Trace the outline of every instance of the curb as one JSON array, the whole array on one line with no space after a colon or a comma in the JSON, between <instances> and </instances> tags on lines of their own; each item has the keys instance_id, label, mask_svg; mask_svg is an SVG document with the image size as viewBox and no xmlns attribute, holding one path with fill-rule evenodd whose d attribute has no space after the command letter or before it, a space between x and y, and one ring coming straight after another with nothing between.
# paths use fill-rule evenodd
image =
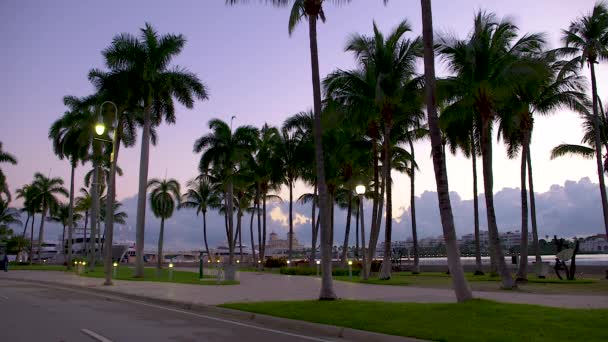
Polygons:
<instances>
[{"instance_id":1,"label":"curb","mask_svg":"<svg viewBox=\"0 0 608 342\"><path fill-rule=\"evenodd\" d=\"M262 327L292 332L305 335L315 334L319 337L335 340L370 342L405 342L424 341L418 339L384 334L349 328L309 322L284 318L214 306L157 298L134 294L121 293L107 289L102 285L97 285L93 287L61 283L49 281L12 278L0 278L0 280L29 283L37 285L66 290L75 290L87 292L110 299L114 298L133 300L144 303L165 306L221 318L237 322L246 323Z\"/></svg>"}]
</instances>

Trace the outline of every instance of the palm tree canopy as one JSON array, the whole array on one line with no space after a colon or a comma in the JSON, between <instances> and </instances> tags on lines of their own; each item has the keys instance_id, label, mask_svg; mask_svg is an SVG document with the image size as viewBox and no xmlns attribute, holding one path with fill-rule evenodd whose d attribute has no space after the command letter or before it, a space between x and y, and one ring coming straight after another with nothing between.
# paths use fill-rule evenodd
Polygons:
<instances>
[{"instance_id":1,"label":"palm tree canopy","mask_svg":"<svg viewBox=\"0 0 608 342\"><path fill-rule=\"evenodd\" d=\"M15 209L16 208L9 207L9 202L2 199L0 199L0 230L9 231L9 226L14 225L21 226L22 224L20 219L20 215L19 210Z\"/></svg>"},{"instance_id":2,"label":"palm tree canopy","mask_svg":"<svg viewBox=\"0 0 608 342\"><path fill-rule=\"evenodd\" d=\"M572 63L577 63L582 66L586 63L595 63L601 60L608 58L608 9L604 2L597 2L591 12L577 19L571 23L568 29L562 31L562 42L564 46L560 51L563 55L573 56Z\"/></svg>"},{"instance_id":3,"label":"palm tree canopy","mask_svg":"<svg viewBox=\"0 0 608 342\"><path fill-rule=\"evenodd\" d=\"M137 103L141 103L152 111L152 121L156 126L164 119L168 124L176 121L173 98L189 109L193 107L195 98L202 100L209 99L206 88L196 75L183 67L175 66L170 68L171 61L182 51L186 41L185 36L172 34L161 35L147 22L141 30L139 37L126 33L115 36L110 46L103 51L107 67L114 72L128 73L121 75L122 79L128 82L128 88L130 92L127 97Z\"/></svg>"},{"instance_id":4,"label":"palm tree canopy","mask_svg":"<svg viewBox=\"0 0 608 342\"><path fill-rule=\"evenodd\" d=\"M53 178L49 178L38 172L34 174L34 180L32 184L36 189L36 196L40 202L43 208L47 208L52 214L59 206L58 194L68 198L68 192L63 186L64 183L62 179L57 177Z\"/></svg>"},{"instance_id":5,"label":"palm tree canopy","mask_svg":"<svg viewBox=\"0 0 608 342\"><path fill-rule=\"evenodd\" d=\"M208 176L203 174L195 179L191 180L187 183L188 188L187 192L183 195L181 204L180 205L181 208L192 208L196 209L196 214L206 213L209 208L219 201L217 194L214 189L215 185L211 183L211 178Z\"/></svg>"},{"instance_id":6,"label":"palm tree canopy","mask_svg":"<svg viewBox=\"0 0 608 342\"><path fill-rule=\"evenodd\" d=\"M70 209L68 204L60 203L56 211L46 219L51 222L56 222L62 224L63 226L67 226L69 222L69 213ZM84 217L79 213L74 211L73 216L73 222L76 222L82 219Z\"/></svg>"},{"instance_id":7,"label":"palm tree canopy","mask_svg":"<svg viewBox=\"0 0 608 342\"><path fill-rule=\"evenodd\" d=\"M148 182L148 187L151 191L150 196L150 202L153 213L157 217L166 219L172 216L177 202L177 207L181 202L181 197L180 186L177 180L173 179L162 179L164 180L157 179L153 179Z\"/></svg>"},{"instance_id":8,"label":"palm tree canopy","mask_svg":"<svg viewBox=\"0 0 608 342\"><path fill-rule=\"evenodd\" d=\"M17 158L12 155L4 151L2 147L2 142L0 142L0 163L9 163L13 165L17 165ZM7 196L7 201L11 201L11 195L6 181L6 177L1 168L0 169L0 194L3 193Z\"/></svg>"}]
</instances>

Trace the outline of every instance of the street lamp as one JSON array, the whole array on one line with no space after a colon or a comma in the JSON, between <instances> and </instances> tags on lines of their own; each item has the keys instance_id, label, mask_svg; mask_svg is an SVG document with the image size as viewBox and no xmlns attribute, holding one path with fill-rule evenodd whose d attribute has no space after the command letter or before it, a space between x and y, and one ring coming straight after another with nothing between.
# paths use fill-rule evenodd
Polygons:
<instances>
[{"instance_id":1,"label":"street lamp","mask_svg":"<svg viewBox=\"0 0 608 342\"><path fill-rule=\"evenodd\" d=\"M116 267L112 261L113 227L113 208L112 208L115 197L115 172L116 166L114 162L114 156L116 149L118 120L119 116L117 105L111 101L104 101L99 107L99 121L95 126L95 132L100 136L104 134L106 130L102 114L102 110L105 104L109 104L113 106L115 111L114 120L114 135L112 141L110 141L100 138L96 138L99 140L112 143L112 152L110 156L110 168L111 172L108 184L105 225L105 252L104 261L105 280L104 285L112 285L112 275L116 276Z\"/></svg>"},{"instance_id":2,"label":"street lamp","mask_svg":"<svg viewBox=\"0 0 608 342\"><path fill-rule=\"evenodd\" d=\"M365 236L364 214L363 207L364 194L366 193L366 187L362 184L360 184L355 187L355 190L359 198L359 215L361 219L361 231L362 251L363 271L363 275L364 279L367 279L367 264Z\"/></svg>"},{"instance_id":3,"label":"street lamp","mask_svg":"<svg viewBox=\"0 0 608 342\"><path fill-rule=\"evenodd\" d=\"M319 276L320 272L319 273L320 264L320 260L316 260L316 269L317 277Z\"/></svg>"}]
</instances>

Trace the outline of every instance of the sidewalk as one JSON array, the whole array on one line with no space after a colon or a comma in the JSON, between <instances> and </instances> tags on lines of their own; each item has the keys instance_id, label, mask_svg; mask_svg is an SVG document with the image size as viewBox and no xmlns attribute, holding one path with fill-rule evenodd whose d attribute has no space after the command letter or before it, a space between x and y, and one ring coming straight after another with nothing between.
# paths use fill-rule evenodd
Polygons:
<instances>
[{"instance_id":1,"label":"sidewalk","mask_svg":"<svg viewBox=\"0 0 608 342\"><path fill-rule=\"evenodd\" d=\"M240 285L224 285L220 286L208 285L202 286L182 284L132 281L115 281L112 287L102 286L103 279L83 277L71 273L52 271L12 271L0 274L0 280L5 279L51 282L62 285L79 286L90 288L97 288L110 292L176 302L184 304L201 305L215 305L232 302L275 301L282 300L313 300L318 298L321 279L313 277L276 275L264 273L246 272L237 273ZM336 281L334 285L337 294L341 299L372 300L394 302L456 302L453 290L394 286L361 284ZM608 308L608 296L562 295L542 295L503 291L505 292L474 292L474 297L504 302L571 308Z\"/></svg>"}]
</instances>

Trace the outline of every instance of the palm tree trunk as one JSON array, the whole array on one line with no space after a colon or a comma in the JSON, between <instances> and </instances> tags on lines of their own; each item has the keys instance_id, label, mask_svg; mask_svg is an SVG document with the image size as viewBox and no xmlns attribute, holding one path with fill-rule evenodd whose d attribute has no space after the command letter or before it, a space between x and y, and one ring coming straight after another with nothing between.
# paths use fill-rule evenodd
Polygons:
<instances>
[{"instance_id":1,"label":"palm tree trunk","mask_svg":"<svg viewBox=\"0 0 608 342\"><path fill-rule=\"evenodd\" d=\"M480 244L479 223L479 206L478 199L477 176L477 170L476 159L477 153L475 148L474 135L473 129L471 132L471 153L473 177L473 194L474 216L474 223L475 245L476 270L475 273L477 275L483 275Z\"/></svg>"},{"instance_id":2,"label":"palm tree trunk","mask_svg":"<svg viewBox=\"0 0 608 342\"><path fill-rule=\"evenodd\" d=\"M258 257L260 262L258 264L258 269L262 269L264 265L263 264L265 260L264 258L264 254L262 248L262 236L261 213L262 215L260 208L260 187L258 186L256 191L256 205L255 203L257 214L257 218L258 240Z\"/></svg>"},{"instance_id":3,"label":"palm tree trunk","mask_svg":"<svg viewBox=\"0 0 608 342\"><path fill-rule=\"evenodd\" d=\"M410 208L412 231L414 262L413 273L420 273L419 258L418 244L417 231L416 216L415 201L415 164L414 166L415 159L415 155L413 143L412 139L408 137L408 142L410 146L410 152L412 160L411 162L410 179Z\"/></svg>"},{"instance_id":4,"label":"palm tree trunk","mask_svg":"<svg viewBox=\"0 0 608 342\"><path fill-rule=\"evenodd\" d=\"M472 298L472 294L465 277L460 258L459 250L456 241L456 235L450 200L446 166L444 155L441 148L441 133L439 127L436 106L436 84L434 60L434 49L431 0L421 0L423 32L424 54L424 62L426 86L426 97L428 121L431 141L432 143L432 153L437 189L440 213L448 258L448 264L453 284L454 289L458 302L463 302Z\"/></svg>"},{"instance_id":5,"label":"palm tree trunk","mask_svg":"<svg viewBox=\"0 0 608 342\"><path fill-rule=\"evenodd\" d=\"M356 211L355 216L356 214L355 227L356 242L355 247L355 257L358 262L360 254L359 250L360 246L359 241L359 214L360 214L359 210L359 206L357 203Z\"/></svg>"},{"instance_id":6,"label":"palm tree trunk","mask_svg":"<svg viewBox=\"0 0 608 342\"><path fill-rule=\"evenodd\" d=\"M136 254L135 277L140 278L144 278L144 242L147 189L148 176L149 152L151 121L151 115L150 100L148 100L147 106L144 110L144 119L141 149L139 175L138 200L136 224Z\"/></svg>"},{"instance_id":7,"label":"palm tree trunk","mask_svg":"<svg viewBox=\"0 0 608 342\"><path fill-rule=\"evenodd\" d=\"M481 131L482 168L483 172L483 177L487 217L490 250L493 255L498 268L502 283L503 289L511 289L517 287L507 267L504 257L502 247L500 242L495 213L493 199L493 181L492 158L491 123L492 119L489 114L482 113L481 124L482 124Z\"/></svg>"},{"instance_id":8,"label":"palm tree trunk","mask_svg":"<svg viewBox=\"0 0 608 342\"><path fill-rule=\"evenodd\" d=\"M288 183L289 191L289 232L288 259L291 263L292 258L293 248L293 233L294 235L293 228L293 181L289 179Z\"/></svg>"},{"instance_id":9,"label":"palm tree trunk","mask_svg":"<svg viewBox=\"0 0 608 342\"><path fill-rule=\"evenodd\" d=\"M528 247L528 205L527 201L526 176L527 155L525 146L528 145L524 139L522 146L520 178L521 176L521 216L522 224L521 231L520 254L520 259L519 266L516 278L516 282L527 282Z\"/></svg>"},{"instance_id":10,"label":"palm tree trunk","mask_svg":"<svg viewBox=\"0 0 608 342\"><path fill-rule=\"evenodd\" d=\"M352 207L352 190L350 187L350 183L349 181L348 195L348 199L347 197L348 202L347 213L346 226L344 239L342 253L342 263L345 268L347 266L348 252L348 247L350 228L351 223Z\"/></svg>"},{"instance_id":11,"label":"palm tree trunk","mask_svg":"<svg viewBox=\"0 0 608 342\"><path fill-rule=\"evenodd\" d=\"M242 212L240 208L239 209L237 215L237 228L239 239L238 237L239 245L239 253L240 253L239 257L239 261L242 265L243 261L243 256L242 237Z\"/></svg>"},{"instance_id":12,"label":"palm tree trunk","mask_svg":"<svg viewBox=\"0 0 608 342\"><path fill-rule=\"evenodd\" d=\"M384 209L385 183L385 172L384 165L381 168L381 178L379 186L380 190L378 207L377 209L376 216L372 218L372 224L376 228L371 232L370 237L368 252L368 274L372 273L371 272L371 264L373 261L375 256L381 225L382 214Z\"/></svg>"},{"instance_id":13,"label":"palm tree trunk","mask_svg":"<svg viewBox=\"0 0 608 342\"><path fill-rule=\"evenodd\" d=\"M263 207L262 210L262 249L261 256L265 258L266 254L265 255L266 239L267 218L266 207L266 199L267 193L266 190L263 194L262 203ZM264 259L262 259L262 262L264 262Z\"/></svg>"},{"instance_id":14,"label":"palm tree trunk","mask_svg":"<svg viewBox=\"0 0 608 342\"><path fill-rule=\"evenodd\" d=\"M211 259L210 251L208 245L207 237L206 220L206 211L203 211L203 227L204 239L205 249L209 260L210 259Z\"/></svg>"},{"instance_id":15,"label":"palm tree trunk","mask_svg":"<svg viewBox=\"0 0 608 342\"><path fill-rule=\"evenodd\" d=\"M255 211L255 203L254 205L254 211L253 209L251 213L250 224L250 238L251 244L252 258L252 262L255 266L256 261L255 242L254 238L253 225Z\"/></svg>"},{"instance_id":16,"label":"palm tree trunk","mask_svg":"<svg viewBox=\"0 0 608 342\"><path fill-rule=\"evenodd\" d=\"M365 240L365 228L363 199L363 195L359 195L359 211L361 223L361 234L362 258L362 262L363 266L362 273L363 280L368 280L369 276L369 269L365 266L368 262L367 260L367 256Z\"/></svg>"},{"instance_id":17,"label":"palm tree trunk","mask_svg":"<svg viewBox=\"0 0 608 342\"><path fill-rule=\"evenodd\" d=\"M542 259L540 253L538 234L536 217L535 200L531 159L530 149L529 145L530 143L530 139L528 139L528 143L526 147L525 145L528 170L529 195L530 207L531 221L533 240L533 249L534 251L536 264L535 271L538 277L544 277L542 274Z\"/></svg>"},{"instance_id":18,"label":"palm tree trunk","mask_svg":"<svg viewBox=\"0 0 608 342\"><path fill-rule=\"evenodd\" d=\"M92 201L91 206L91 229L89 249L89 269L92 273L94 271L96 260L96 245L98 225L99 213L99 167L97 158L99 149L94 152L95 157L94 161L94 167L93 182L91 185L91 197Z\"/></svg>"},{"instance_id":19,"label":"palm tree trunk","mask_svg":"<svg viewBox=\"0 0 608 342\"><path fill-rule=\"evenodd\" d=\"M315 267L316 261L316 244L317 240L316 227L316 213L317 191L317 186L315 181L313 194L312 205L311 224L312 242L310 259L309 263L310 267Z\"/></svg>"},{"instance_id":20,"label":"palm tree trunk","mask_svg":"<svg viewBox=\"0 0 608 342\"><path fill-rule=\"evenodd\" d=\"M38 262L40 263L42 262L41 257L41 249L44 238L44 224L46 217L48 209L45 202L43 205L41 220L39 231L38 248L37 252L38 258Z\"/></svg>"},{"instance_id":21,"label":"palm tree trunk","mask_svg":"<svg viewBox=\"0 0 608 342\"><path fill-rule=\"evenodd\" d=\"M230 178L227 185L228 189L226 199L226 212L228 223L228 234L227 239L229 243L229 253L228 266L231 267L234 265L234 246L233 241L234 231L233 208L233 184ZM232 272L226 272L226 280L234 280L232 276Z\"/></svg>"},{"instance_id":22,"label":"palm tree trunk","mask_svg":"<svg viewBox=\"0 0 608 342\"><path fill-rule=\"evenodd\" d=\"M337 298L333 286L332 271L332 246L330 226L329 205L327 187L325 180L325 167L322 144L321 105L321 89L319 71L318 51L317 44L317 19L318 13L308 14L312 78L314 113L314 124L315 162L317 182L319 197L321 228L321 256L322 282L319 297L320 300L333 300Z\"/></svg>"},{"instance_id":23,"label":"palm tree trunk","mask_svg":"<svg viewBox=\"0 0 608 342\"><path fill-rule=\"evenodd\" d=\"M104 238L103 240L105 245L105 257L104 264L105 280L104 285L112 285L112 268L113 261L112 250L114 230L114 208L116 184L116 168L120 146L123 129L122 122L119 121L115 130L112 149L110 170L106 202Z\"/></svg>"},{"instance_id":24,"label":"palm tree trunk","mask_svg":"<svg viewBox=\"0 0 608 342\"><path fill-rule=\"evenodd\" d=\"M30 239L29 258L29 263L31 266L33 259L33 249L34 229L35 215L35 211L32 215L31 230L30 235Z\"/></svg>"},{"instance_id":25,"label":"palm tree trunk","mask_svg":"<svg viewBox=\"0 0 608 342\"><path fill-rule=\"evenodd\" d=\"M65 240L66 225L62 223L62 241L60 245L61 249L61 254L64 255L65 255L65 246L66 248L65 244L64 246ZM65 263L65 258L64 261Z\"/></svg>"},{"instance_id":26,"label":"palm tree trunk","mask_svg":"<svg viewBox=\"0 0 608 342\"><path fill-rule=\"evenodd\" d=\"M159 236L158 244L157 263L157 268L158 270L162 269L163 257L163 248L164 228L164 217L161 217L161 222Z\"/></svg>"},{"instance_id":27,"label":"palm tree trunk","mask_svg":"<svg viewBox=\"0 0 608 342\"><path fill-rule=\"evenodd\" d=\"M67 269L70 270L72 269L72 243L74 226L74 222L73 218L74 214L74 195L75 173L76 163L73 159L71 162L70 193L69 196L69 209L68 226L67 261Z\"/></svg>"},{"instance_id":28,"label":"palm tree trunk","mask_svg":"<svg viewBox=\"0 0 608 342\"><path fill-rule=\"evenodd\" d=\"M386 189L386 211L384 252L381 272L378 279L387 280L391 279L392 263L392 248L391 244L392 240L392 193L391 170L391 146L390 142L391 130L390 123L385 123L385 135L384 139L385 149L384 151L385 155L384 165L385 163L385 180L384 184Z\"/></svg>"},{"instance_id":29,"label":"palm tree trunk","mask_svg":"<svg viewBox=\"0 0 608 342\"><path fill-rule=\"evenodd\" d=\"M592 86L593 106L594 123L595 149L596 160L602 206L603 212L603 216L606 233L608 236L608 201L606 191L604 176L604 169L602 163L602 151L600 129L600 120L598 108L598 100L597 87L594 62L590 62L589 64L591 75Z\"/></svg>"},{"instance_id":30,"label":"palm tree trunk","mask_svg":"<svg viewBox=\"0 0 608 342\"><path fill-rule=\"evenodd\" d=\"M31 215L28 211L27 216L26 223L24 225L24 229L22 234L22 238L25 239L26 233L30 218L31 218Z\"/></svg>"}]
</instances>

